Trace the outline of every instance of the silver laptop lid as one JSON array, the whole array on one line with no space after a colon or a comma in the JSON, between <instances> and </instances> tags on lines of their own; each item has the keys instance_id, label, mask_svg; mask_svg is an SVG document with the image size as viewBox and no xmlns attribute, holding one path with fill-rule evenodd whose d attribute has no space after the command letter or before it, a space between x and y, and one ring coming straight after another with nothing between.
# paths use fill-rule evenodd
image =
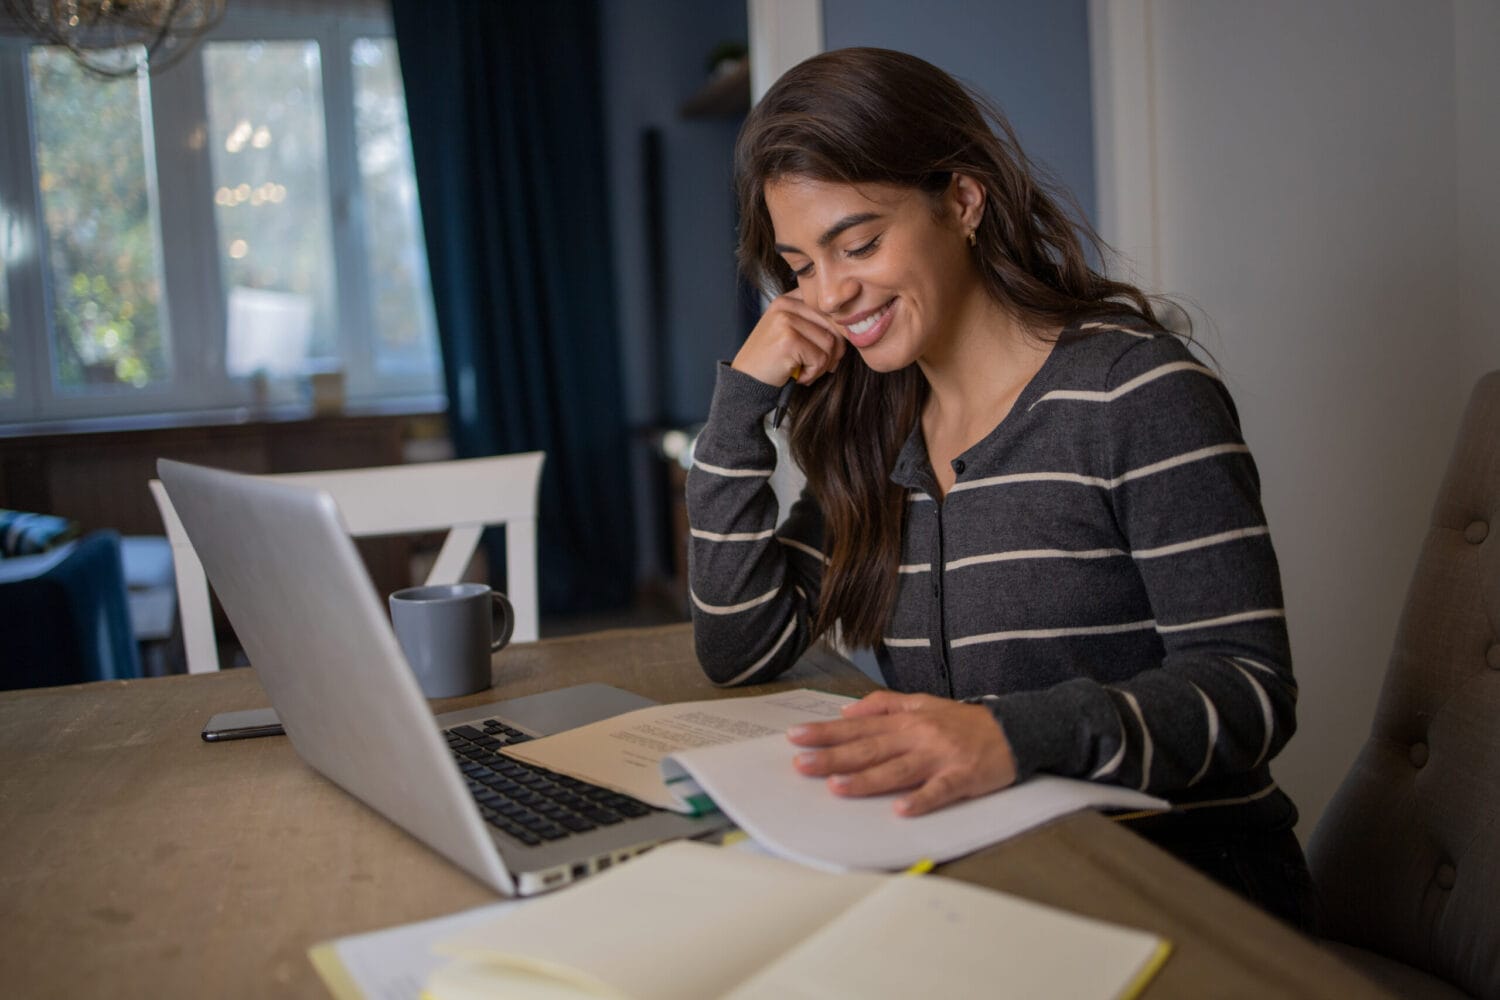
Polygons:
<instances>
[{"instance_id":1,"label":"silver laptop lid","mask_svg":"<svg viewBox=\"0 0 1500 1000\"><path fill-rule=\"evenodd\" d=\"M396 640L383 607L332 498L324 491L161 459L158 475L296 751L309 765L485 883L506 894L513 895L516 887L467 791Z\"/></svg>"}]
</instances>

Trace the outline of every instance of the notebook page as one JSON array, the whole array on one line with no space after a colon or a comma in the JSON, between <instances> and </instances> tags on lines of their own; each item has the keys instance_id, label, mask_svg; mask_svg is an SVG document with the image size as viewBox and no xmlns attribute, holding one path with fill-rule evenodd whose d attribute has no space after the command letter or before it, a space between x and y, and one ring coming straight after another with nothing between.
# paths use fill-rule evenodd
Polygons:
<instances>
[{"instance_id":1,"label":"notebook page","mask_svg":"<svg viewBox=\"0 0 1500 1000\"><path fill-rule=\"evenodd\" d=\"M476 964L507 964L534 972L544 971L583 987L651 1000L699 1000L724 994L880 885L881 876L831 876L775 859L688 842L677 841L558 893L528 902L524 909L458 935L437 946L439 952Z\"/></svg>"},{"instance_id":2,"label":"notebook page","mask_svg":"<svg viewBox=\"0 0 1500 1000\"><path fill-rule=\"evenodd\" d=\"M727 1000L792 1000L838 996L880 998L941 997L945 1000L1048 997L1054 1000L1104 1000L1122 995L1157 957L1165 942L1151 934L1074 915L1000 893L933 876L916 878L891 878L832 923L730 994Z\"/></svg>"},{"instance_id":3,"label":"notebook page","mask_svg":"<svg viewBox=\"0 0 1500 1000\"><path fill-rule=\"evenodd\" d=\"M315 946L310 952L313 963L333 994L341 1000L405 1000L418 995L424 982L446 959L430 954L431 945L470 927L486 924L507 911L525 905L523 900L490 904L440 918L349 936Z\"/></svg>"}]
</instances>

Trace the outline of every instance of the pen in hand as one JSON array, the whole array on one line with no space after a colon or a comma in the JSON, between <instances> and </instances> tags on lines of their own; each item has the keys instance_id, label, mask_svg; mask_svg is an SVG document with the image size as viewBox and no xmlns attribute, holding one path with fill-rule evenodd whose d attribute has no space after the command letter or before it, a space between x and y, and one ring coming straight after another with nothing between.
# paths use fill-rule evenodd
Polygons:
<instances>
[{"instance_id":1,"label":"pen in hand","mask_svg":"<svg viewBox=\"0 0 1500 1000\"><path fill-rule=\"evenodd\" d=\"M772 419L772 429L779 429L787 411L793 389L803 369L798 365L793 368L787 381L781 389L778 396Z\"/></svg>"}]
</instances>

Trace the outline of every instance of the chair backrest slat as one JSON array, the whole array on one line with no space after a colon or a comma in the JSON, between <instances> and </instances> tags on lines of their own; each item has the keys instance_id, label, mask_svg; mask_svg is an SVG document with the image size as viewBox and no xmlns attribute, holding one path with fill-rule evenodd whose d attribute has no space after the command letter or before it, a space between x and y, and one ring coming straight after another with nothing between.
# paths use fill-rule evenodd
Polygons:
<instances>
[{"instance_id":1,"label":"chair backrest slat","mask_svg":"<svg viewBox=\"0 0 1500 1000\"><path fill-rule=\"evenodd\" d=\"M516 614L513 642L535 641L539 636L536 536L537 500L544 453L531 453L377 468L269 475L262 478L308 485L325 490L335 499L351 536L366 537L448 530L448 535L426 582L432 584L457 582L467 568L484 526L504 526L507 544L506 591ZM219 669L207 581L201 564L160 480L149 483L172 547L189 671L195 674Z\"/></svg>"}]
</instances>

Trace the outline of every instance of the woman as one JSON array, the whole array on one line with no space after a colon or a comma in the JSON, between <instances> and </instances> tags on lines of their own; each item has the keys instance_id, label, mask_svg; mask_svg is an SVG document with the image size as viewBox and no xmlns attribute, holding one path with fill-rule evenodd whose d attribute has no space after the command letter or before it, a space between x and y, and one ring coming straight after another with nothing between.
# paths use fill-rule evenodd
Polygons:
<instances>
[{"instance_id":1,"label":"woman","mask_svg":"<svg viewBox=\"0 0 1500 1000\"><path fill-rule=\"evenodd\" d=\"M1308 926L1309 879L1292 829L1297 810L1271 779L1268 763L1293 732L1295 694L1277 565L1259 500L1258 478L1224 384L1163 326L1143 293L1092 270L1098 239L1063 212L1039 182L1005 121L935 67L903 53L856 48L822 54L787 72L748 116L736 149L743 268L777 296L719 380L688 483L693 611L699 660L718 684L763 682L789 666L812 641L837 629L845 645L875 648L888 688L847 708L842 719L793 729L797 768L847 796L906 790L896 809L913 816L1043 772L1126 785L1168 798L1176 808L1135 828L1284 919ZM809 483L782 526L768 481L776 456L762 422L792 378L790 446Z\"/></svg>"}]
</instances>

